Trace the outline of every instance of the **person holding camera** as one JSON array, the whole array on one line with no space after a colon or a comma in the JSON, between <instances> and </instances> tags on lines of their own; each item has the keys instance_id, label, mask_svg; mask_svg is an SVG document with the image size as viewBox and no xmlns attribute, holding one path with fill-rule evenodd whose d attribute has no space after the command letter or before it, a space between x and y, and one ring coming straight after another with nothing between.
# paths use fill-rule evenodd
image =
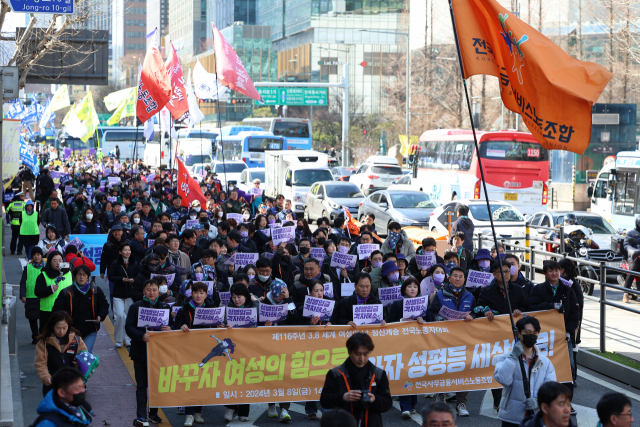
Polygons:
<instances>
[{"instance_id":1,"label":"person holding camera","mask_svg":"<svg viewBox=\"0 0 640 427\"><path fill-rule=\"evenodd\" d=\"M46 265L44 267L41 274L37 277L34 289L35 296L40 299L40 331L42 332L44 326L51 315L53 306L58 296L63 289L72 285L73 283L68 262L63 262L62 254L56 250L48 254Z\"/></svg>"},{"instance_id":2,"label":"person holding camera","mask_svg":"<svg viewBox=\"0 0 640 427\"><path fill-rule=\"evenodd\" d=\"M360 427L375 427L382 426L382 413L386 412L393 406L389 386L389 382L385 371L377 367L369 361L370 354L374 349L373 341L369 335L362 333L355 333L347 340L346 345L349 356L343 364L331 370L327 374L320 398L321 406L326 409L340 408L345 410L354 416Z\"/></svg>"}]
</instances>

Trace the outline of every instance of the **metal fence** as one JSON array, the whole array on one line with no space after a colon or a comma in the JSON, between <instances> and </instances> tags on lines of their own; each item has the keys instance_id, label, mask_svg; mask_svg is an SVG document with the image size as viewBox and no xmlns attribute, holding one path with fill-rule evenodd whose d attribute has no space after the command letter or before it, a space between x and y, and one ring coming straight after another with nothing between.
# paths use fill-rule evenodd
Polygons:
<instances>
[{"instance_id":1,"label":"metal fence","mask_svg":"<svg viewBox=\"0 0 640 427\"><path fill-rule=\"evenodd\" d=\"M639 296L640 298L640 290L628 289L618 285L607 283L607 272L625 276L629 274L640 279L640 272L635 272L610 265L603 261L596 262L585 259L573 257L566 255L564 225L556 228L526 225L525 236L513 237L498 237L498 243L504 247L506 253L523 254L524 258L520 257L520 264L525 267L525 274L529 280L535 283L535 272L542 272L543 264L536 264L536 257L540 258L544 256L558 260L563 259L568 259L574 262L579 271L583 270L580 266L588 266L599 272L597 280L591 277L577 276L576 280L583 283L600 286L600 297L594 297L585 293L584 298L589 300L598 302L600 307L600 352L606 352L606 306L612 306L631 313L640 314L640 310L624 304L607 299L607 292L608 288ZM495 243L491 234L477 233L477 237L473 237L478 249L488 246L493 247ZM554 241L530 235L531 230L543 230L556 232L560 241ZM538 242L554 244L559 244L559 253L551 252L531 247L531 242ZM500 227L512 227L496 225L498 235ZM520 243L524 240L524 245Z\"/></svg>"}]
</instances>

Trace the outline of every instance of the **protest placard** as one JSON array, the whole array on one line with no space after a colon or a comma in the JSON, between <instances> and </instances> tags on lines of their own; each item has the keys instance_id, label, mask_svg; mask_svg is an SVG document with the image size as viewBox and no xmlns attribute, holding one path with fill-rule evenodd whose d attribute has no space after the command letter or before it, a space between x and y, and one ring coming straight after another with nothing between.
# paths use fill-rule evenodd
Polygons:
<instances>
[{"instance_id":1,"label":"protest placard","mask_svg":"<svg viewBox=\"0 0 640 427\"><path fill-rule=\"evenodd\" d=\"M200 282L203 283L207 285L207 292L208 296L212 296L214 292L214 281L204 281ZM195 280L194 282L196 282Z\"/></svg>"},{"instance_id":2,"label":"protest placard","mask_svg":"<svg viewBox=\"0 0 640 427\"><path fill-rule=\"evenodd\" d=\"M266 236L269 237L271 236L271 230L270 228L260 229L259 231Z\"/></svg>"},{"instance_id":3,"label":"protest placard","mask_svg":"<svg viewBox=\"0 0 640 427\"><path fill-rule=\"evenodd\" d=\"M353 283L341 283L341 297L347 297L352 296L355 290L355 284Z\"/></svg>"},{"instance_id":4,"label":"protest placard","mask_svg":"<svg viewBox=\"0 0 640 427\"><path fill-rule=\"evenodd\" d=\"M372 304L368 305L353 305L353 322L357 325L378 324L382 323L383 319L383 304Z\"/></svg>"},{"instance_id":5,"label":"protest placard","mask_svg":"<svg viewBox=\"0 0 640 427\"><path fill-rule=\"evenodd\" d=\"M251 264L255 265L258 260L260 255L257 253L234 253L234 263L237 268L243 267L247 265Z\"/></svg>"},{"instance_id":6,"label":"protest placard","mask_svg":"<svg viewBox=\"0 0 640 427\"><path fill-rule=\"evenodd\" d=\"M159 330L161 327L169 324L169 309L158 309L146 308L140 307L138 311L138 316L137 327L146 327L149 329L155 329Z\"/></svg>"},{"instance_id":7,"label":"protest placard","mask_svg":"<svg viewBox=\"0 0 640 427\"><path fill-rule=\"evenodd\" d=\"M173 313L177 313L182 307L183 306L177 306L174 304L171 308L171 312Z\"/></svg>"},{"instance_id":8,"label":"protest placard","mask_svg":"<svg viewBox=\"0 0 640 427\"><path fill-rule=\"evenodd\" d=\"M387 306L393 303L394 301L402 299L401 290L401 286L395 286L391 287L384 288L380 287L378 290L379 296L380 301L382 302L383 306Z\"/></svg>"},{"instance_id":9,"label":"protest placard","mask_svg":"<svg viewBox=\"0 0 640 427\"><path fill-rule=\"evenodd\" d=\"M571 279L567 280L563 278L559 277L560 282L569 287L571 287L573 283L573 281Z\"/></svg>"},{"instance_id":10,"label":"protest placard","mask_svg":"<svg viewBox=\"0 0 640 427\"><path fill-rule=\"evenodd\" d=\"M240 224L244 222L242 215L243 214L231 213L227 213L227 219L232 219L236 220L237 223Z\"/></svg>"},{"instance_id":11,"label":"protest placard","mask_svg":"<svg viewBox=\"0 0 640 427\"><path fill-rule=\"evenodd\" d=\"M424 278L420 284L420 295L425 296L429 296L436 291L435 284L433 279L434 278L430 276L425 278Z\"/></svg>"},{"instance_id":12,"label":"protest placard","mask_svg":"<svg viewBox=\"0 0 640 427\"><path fill-rule=\"evenodd\" d=\"M121 182L121 178L119 177L113 177L109 176L108 179L109 187L112 187L120 184Z\"/></svg>"},{"instance_id":13,"label":"protest placard","mask_svg":"<svg viewBox=\"0 0 640 427\"><path fill-rule=\"evenodd\" d=\"M286 320L288 315L288 304L272 305L260 303L259 306L259 321L265 323L269 321L273 323L279 323Z\"/></svg>"},{"instance_id":14,"label":"protest placard","mask_svg":"<svg viewBox=\"0 0 640 427\"><path fill-rule=\"evenodd\" d=\"M221 305L226 306L227 306L230 300L231 296L230 292L219 292L220 297L221 301Z\"/></svg>"},{"instance_id":15,"label":"protest placard","mask_svg":"<svg viewBox=\"0 0 640 427\"><path fill-rule=\"evenodd\" d=\"M115 203L117 201L117 197L107 197L107 200L112 203Z\"/></svg>"},{"instance_id":16,"label":"protest placard","mask_svg":"<svg viewBox=\"0 0 640 427\"><path fill-rule=\"evenodd\" d=\"M378 250L379 250L380 246L381 245L375 244L359 244L358 247L358 258L359 260L363 260L368 259L373 251Z\"/></svg>"},{"instance_id":17,"label":"protest placard","mask_svg":"<svg viewBox=\"0 0 640 427\"><path fill-rule=\"evenodd\" d=\"M151 222L146 221L142 221L142 224L145 230L150 230L151 228L151 224L152 226Z\"/></svg>"},{"instance_id":18,"label":"protest placard","mask_svg":"<svg viewBox=\"0 0 640 427\"><path fill-rule=\"evenodd\" d=\"M281 228L282 226L282 224L280 223L269 223L268 226L272 229L277 228Z\"/></svg>"},{"instance_id":19,"label":"protest placard","mask_svg":"<svg viewBox=\"0 0 640 427\"><path fill-rule=\"evenodd\" d=\"M155 239L148 239L148 244L146 245L150 248L153 247L154 243L155 243Z\"/></svg>"},{"instance_id":20,"label":"protest placard","mask_svg":"<svg viewBox=\"0 0 640 427\"><path fill-rule=\"evenodd\" d=\"M260 256L266 257L264 258L272 259L274 257L274 253L266 252L265 252Z\"/></svg>"},{"instance_id":21,"label":"protest placard","mask_svg":"<svg viewBox=\"0 0 640 427\"><path fill-rule=\"evenodd\" d=\"M189 219L190 220L186 220L186 228L189 229L193 229L194 227L195 226L199 224L199 220L197 219L193 220Z\"/></svg>"},{"instance_id":22,"label":"protest placard","mask_svg":"<svg viewBox=\"0 0 640 427\"><path fill-rule=\"evenodd\" d=\"M323 260L326 253L324 249L325 248L312 247L310 251L310 257L311 257L319 261Z\"/></svg>"},{"instance_id":23,"label":"protest placard","mask_svg":"<svg viewBox=\"0 0 640 427\"><path fill-rule=\"evenodd\" d=\"M338 251L334 251L333 255L332 255L330 267L337 267L344 268L348 270L353 269L357 262L357 255L352 255L339 253Z\"/></svg>"},{"instance_id":24,"label":"protest placard","mask_svg":"<svg viewBox=\"0 0 640 427\"><path fill-rule=\"evenodd\" d=\"M332 299L334 298L333 284L331 283L326 283L322 286L324 286L324 297Z\"/></svg>"},{"instance_id":25,"label":"protest placard","mask_svg":"<svg viewBox=\"0 0 640 427\"><path fill-rule=\"evenodd\" d=\"M112 174L112 169L110 168L104 168L104 176L106 177Z\"/></svg>"},{"instance_id":26,"label":"protest placard","mask_svg":"<svg viewBox=\"0 0 640 427\"><path fill-rule=\"evenodd\" d=\"M488 272L484 272L473 270L469 270L466 285L467 289L474 289L480 287L484 287L488 285L494 278L492 273Z\"/></svg>"},{"instance_id":27,"label":"protest placard","mask_svg":"<svg viewBox=\"0 0 640 427\"><path fill-rule=\"evenodd\" d=\"M82 247L83 249L85 245L84 244L80 239L79 237L75 237L67 243L64 248L66 251L66 248L72 245L75 246L78 251L82 250Z\"/></svg>"},{"instance_id":28,"label":"protest placard","mask_svg":"<svg viewBox=\"0 0 640 427\"><path fill-rule=\"evenodd\" d=\"M420 317L424 318L426 316L428 307L428 296L420 296L422 297L408 298L403 299L403 319L416 319Z\"/></svg>"},{"instance_id":29,"label":"protest placard","mask_svg":"<svg viewBox=\"0 0 640 427\"><path fill-rule=\"evenodd\" d=\"M74 188L73 186L69 185L65 185L65 194L70 194L70 193Z\"/></svg>"},{"instance_id":30,"label":"protest placard","mask_svg":"<svg viewBox=\"0 0 640 427\"><path fill-rule=\"evenodd\" d=\"M453 310L445 306L442 306L438 314L448 320L457 320L464 319L470 313L469 311L465 312L461 312L459 311Z\"/></svg>"},{"instance_id":31,"label":"protest placard","mask_svg":"<svg viewBox=\"0 0 640 427\"><path fill-rule=\"evenodd\" d=\"M197 325L216 326L224 322L225 316L225 307L206 308L202 307L196 307L193 321L193 325Z\"/></svg>"},{"instance_id":32,"label":"protest placard","mask_svg":"<svg viewBox=\"0 0 640 427\"><path fill-rule=\"evenodd\" d=\"M150 174L146 176L146 181L148 182L153 181L156 175L155 173L150 173Z\"/></svg>"},{"instance_id":33,"label":"protest placard","mask_svg":"<svg viewBox=\"0 0 640 427\"><path fill-rule=\"evenodd\" d=\"M277 228L272 229L272 240L274 245L277 246L284 242L288 242L291 238L295 238L295 229L294 225L289 227L285 227Z\"/></svg>"},{"instance_id":34,"label":"protest placard","mask_svg":"<svg viewBox=\"0 0 640 427\"><path fill-rule=\"evenodd\" d=\"M435 252L427 252L424 254L415 256L418 269L423 270L428 270L432 265L436 264L436 256Z\"/></svg>"},{"instance_id":35,"label":"protest placard","mask_svg":"<svg viewBox=\"0 0 640 427\"><path fill-rule=\"evenodd\" d=\"M168 287L169 286L170 288L175 278L175 273L169 274L152 274L154 273L150 274L150 279L152 279L157 276L161 276L166 278Z\"/></svg>"},{"instance_id":36,"label":"protest placard","mask_svg":"<svg viewBox=\"0 0 640 427\"><path fill-rule=\"evenodd\" d=\"M257 196L261 196L263 194L263 190L259 188L254 187L252 188L251 189L251 194Z\"/></svg>"},{"instance_id":37,"label":"protest placard","mask_svg":"<svg viewBox=\"0 0 640 427\"><path fill-rule=\"evenodd\" d=\"M335 301L326 299L322 299L313 297L307 295L304 300L303 311L302 316L308 318L319 317L322 322L329 322L333 313L335 305Z\"/></svg>"},{"instance_id":38,"label":"protest placard","mask_svg":"<svg viewBox=\"0 0 640 427\"><path fill-rule=\"evenodd\" d=\"M233 328L250 328L258 326L257 317L257 308L233 308L227 307L227 324Z\"/></svg>"}]
</instances>

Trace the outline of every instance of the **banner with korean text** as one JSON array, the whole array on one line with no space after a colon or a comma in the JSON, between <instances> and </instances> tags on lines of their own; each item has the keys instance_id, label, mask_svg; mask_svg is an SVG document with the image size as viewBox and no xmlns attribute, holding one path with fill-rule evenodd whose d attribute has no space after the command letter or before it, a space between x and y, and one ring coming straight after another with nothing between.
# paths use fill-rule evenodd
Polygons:
<instances>
[{"instance_id":1,"label":"banner with korean text","mask_svg":"<svg viewBox=\"0 0 640 427\"><path fill-rule=\"evenodd\" d=\"M493 379L494 364L498 356L511 351L513 339L509 317L503 314L490 322L485 318L465 322L461 320L429 323L405 322L385 325L316 327L312 326L288 326L235 329L195 329L190 331L152 332L148 347L149 394L151 407L161 407L278 402L318 401L328 370L343 363L347 357L346 341L354 332L363 332L372 336L375 347L369 360L387 372L392 395L407 395L489 389L503 387ZM551 311L529 313L540 321L542 329L537 342L542 354L548 355L555 368L558 382L572 381L563 315L552 309Z\"/></svg>"}]
</instances>

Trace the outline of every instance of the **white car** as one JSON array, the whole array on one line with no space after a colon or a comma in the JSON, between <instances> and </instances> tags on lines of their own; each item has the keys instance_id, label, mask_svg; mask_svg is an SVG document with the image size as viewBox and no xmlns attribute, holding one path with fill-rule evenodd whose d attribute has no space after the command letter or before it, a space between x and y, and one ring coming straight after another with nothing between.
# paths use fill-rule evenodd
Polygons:
<instances>
[{"instance_id":1,"label":"white car","mask_svg":"<svg viewBox=\"0 0 640 427\"><path fill-rule=\"evenodd\" d=\"M237 184L238 189L243 191L246 193L250 193L252 188L254 188L253 182L256 178L260 180L260 187L264 192L265 184L265 168L248 168L243 171Z\"/></svg>"},{"instance_id":2,"label":"white car","mask_svg":"<svg viewBox=\"0 0 640 427\"><path fill-rule=\"evenodd\" d=\"M244 161L225 161L224 163L221 161L213 161L211 164L211 170L217 174L217 178L224 187L227 183L237 185L240 180L243 171L249 168L247 166Z\"/></svg>"},{"instance_id":3,"label":"white car","mask_svg":"<svg viewBox=\"0 0 640 427\"><path fill-rule=\"evenodd\" d=\"M400 166L392 164L364 163L355 174L351 175L349 182L356 184L363 194L368 195L378 190L387 189L393 182L403 178L403 172Z\"/></svg>"},{"instance_id":4,"label":"white car","mask_svg":"<svg viewBox=\"0 0 640 427\"><path fill-rule=\"evenodd\" d=\"M188 169L190 175L197 180L200 181L206 176L206 169L205 169L208 164L201 163L197 163L193 165L186 168ZM202 170L203 171L205 171L203 176L202 174Z\"/></svg>"},{"instance_id":5,"label":"white car","mask_svg":"<svg viewBox=\"0 0 640 427\"><path fill-rule=\"evenodd\" d=\"M420 180L416 178L409 174L406 174L398 180L392 183L390 187L388 187L388 191L397 190L401 190L408 191L406 190L426 192L427 187L424 179Z\"/></svg>"},{"instance_id":6,"label":"white car","mask_svg":"<svg viewBox=\"0 0 640 427\"><path fill-rule=\"evenodd\" d=\"M451 212L451 222L457 221L457 205L462 204L467 205L470 209L468 217L474 222L475 229L474 234L482 232L491 236L491 227L489 215L485 200L462 199L452 201L437 207L431 214L429 222L429 229L448 236L448 213ZM498 235L505 238L509 238L513 236L524 236L525 224L525 218L517 209L507 202L494 200L490 200L491 211L494 224Z\"/></svg>"}]
</instances>

